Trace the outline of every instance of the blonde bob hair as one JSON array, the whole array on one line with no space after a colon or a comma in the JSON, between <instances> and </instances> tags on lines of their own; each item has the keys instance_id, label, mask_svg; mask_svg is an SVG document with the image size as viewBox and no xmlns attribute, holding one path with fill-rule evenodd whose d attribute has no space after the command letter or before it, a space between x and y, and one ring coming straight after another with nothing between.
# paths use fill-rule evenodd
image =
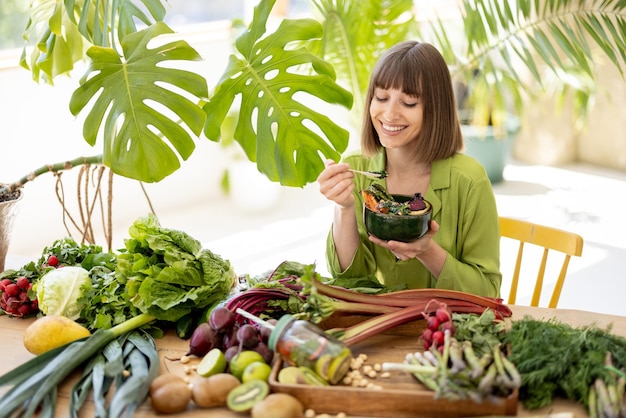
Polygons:
<instances>
[{"instance_id":1,"label":"blonde bob hair","mask_svg":"<svg viewBox=\"0 0 626 418\"><path fill-rule=\"evenodd\" d=\"M369 157L376 155L382 148L379 138L370 117L369 108L376 88L401 90L405 93L420 99L423 107L423 117L422 126L417 139L418 143L417 152L422 160L429 163L450 157L463 150L463 142L449 70L442 56L436 48L427 43L412 41L405 41L395 45L385 52L373 69L367 93L363 117L361 145L363 154Z\"/></svg>"}]
</instances>

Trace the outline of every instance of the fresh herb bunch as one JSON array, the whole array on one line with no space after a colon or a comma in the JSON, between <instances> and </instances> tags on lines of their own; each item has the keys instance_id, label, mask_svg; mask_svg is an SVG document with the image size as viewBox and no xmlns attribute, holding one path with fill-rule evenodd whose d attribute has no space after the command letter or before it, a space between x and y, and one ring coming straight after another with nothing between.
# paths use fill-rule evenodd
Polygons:
<instances>
[{"instance_id":1,"label":"fresh herb bunch","mask_svg":"<svg viewBox=\"0 0 626 418\"><path fill-rule=\"evenodd\" d=\"M453 313L452 318L455 328L455 338L459 341L470 341L476 355L481 356L485 353L490 353L493 349L493 347L500 344L507 324L501 320L497 320L494 311L490 309L486 309L482 314Z\"/></svg>"},{"instance_id":2,"label":"fresh herb bunch","mask_svg":"<svg viewBox=\"0 0 626 418\"><path fill-rule=\"evenodd\" d=\"M0 387L13 386L0 397L0 416L18 416L26 418L34 416L56 416L57 387L69 374L102 353L109 360L107 348L111 342L157 321L175 322L196 309L203 309L213 302L224 299L234 284L235 274L229 262L201 247L200 243L182 231L172 230L161 227L155 216L149 215L135 221L130 228L125 251L116 258L100 253L86 256L82 263L83 268L88 269L86 262L113 270L111 263L116 260L114 276L102 269L102 283L114 277L120 281L120 287L110 288L104 292L105 296L119 295L122 288L125 295L117 301L125 301L132 305L139 313L110 328L100 328L87 338L73 342L58 349L46 352L13 369L0 377ZM119 404L118 415L135 402L142 402L146 395L139 390L125 389L126 393L134 394L134 398L127 398ZM96 316L100 313L96 308L109 302L105 297L97 301L89 301ZM149 346L144 350L151 359L158 355L154 346ZM155 375L155 371L148 371L147 382ZM133 362L134 355L129 357L129 362Z\"/></svg>"},{"instance_id":3,"label":"fresh herb bunch","mask_svg":"<svg viewBox=\"0 0 626 418\"><path fill-rule=\"evenodd\" d=\"M611 334L610 328L601 329L594 325L590 325L576 328L553 319L544 321L526 317L520 320L513 321L512 326L503 336L503 342L509 345L510 351L509 359L515 364L522 377L522 386L519 393L519 398L528 409L537 409L551 404L555 395L575 401L588 407L590 388L598 378L607 382L613 379L615 369L623 371L626 366L626 338ZM613 367L606 367L607 352L612 357Z\"/></svg>"}]
</instances>

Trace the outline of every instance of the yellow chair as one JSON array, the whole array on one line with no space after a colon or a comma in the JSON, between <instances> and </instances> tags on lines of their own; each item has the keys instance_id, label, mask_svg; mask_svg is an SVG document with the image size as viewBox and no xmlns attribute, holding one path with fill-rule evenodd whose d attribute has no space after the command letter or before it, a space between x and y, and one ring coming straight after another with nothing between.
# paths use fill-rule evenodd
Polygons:
<instances>
[{"instance_id":1,"label":"yellow chair","mask_svg":"<svg viewBox=\"0 0 626 418\"><path fill-rule=\"evenodd\" d=\"M531 301L531 306L538 306L543 284L548 252L552 250L564 253L564 260L548 306L555 309L558 303L571 256L582 256L583 238L578 234L521 220L505 217L499 217L500 236L520 241L508 300L508 304L515 304L524 247L525 243L533 244L544 248L542 257Z\"/></svg>"}]
</instances>

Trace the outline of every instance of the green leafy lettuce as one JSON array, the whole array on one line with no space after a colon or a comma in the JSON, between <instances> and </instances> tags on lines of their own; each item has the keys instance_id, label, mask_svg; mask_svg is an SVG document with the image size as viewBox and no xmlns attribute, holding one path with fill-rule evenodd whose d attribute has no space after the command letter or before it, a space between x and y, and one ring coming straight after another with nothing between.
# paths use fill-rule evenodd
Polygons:
<instances>
[{"instance_id":1,"label":"green leafy lettuce","mask_svg":"<svg viewBox=\"0 0 626 418\"><path fill-rule=\"evenodd\" d=\"M126 284L126 292L133 305L143 312L165 321L174 321L200 307L204 307L224 299L229 293L235 283L236 275L230 263L207 249L202 248L201 243L182 231L162 228L155 216L149 215L136 220L129 229L130 238L125 240L125 251L118 255L116 274L117 280Z\"/></svg>"}]
</instances>

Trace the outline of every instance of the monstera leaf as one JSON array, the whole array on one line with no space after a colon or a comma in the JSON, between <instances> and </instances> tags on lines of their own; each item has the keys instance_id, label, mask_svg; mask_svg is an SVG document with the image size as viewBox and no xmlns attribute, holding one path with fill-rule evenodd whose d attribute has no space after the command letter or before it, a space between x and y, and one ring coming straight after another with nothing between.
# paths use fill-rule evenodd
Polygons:
<instances>
[{"instance_id":1,"label":"monstera leaf","mask_svg":"<svg viewBox=\"0 0 626 418\"><path fill-rule=\"evenodd\" d=\"M31 71L34 79L52 84L55 77L72 72L75 63L85 58L85 42L100 46L110 46L117 49L120 41L126 35L137 31L136 20L148 26L163 19L166 11L161 0L108 0L104 1L82 0L38 0L33 2L30 17L24 32L25 45L20 60L20 65Z\"/></svg>"},{"instance_id":2,"label":"monstera leaf","mask_svg":"<svg viewBox=\"0 0 626 418\"><path fill-rule=\"evenodd\" d=\"M68 74L74 67L74 63L84 58L84 51L83 40L76 25L72 22L67 14L62 0L42 0L33 4L30 18L27 24L23 35L26 42L20 58L20 65L31 71L34 80L46 82L52 84L55 77L61 74Z\"/></svg>"},{"instance_id":3,"label":"monstera leaf","mask_svg":"<svg viewBox=\"0 0 626 418\"><path fill-rule=\"evenodd\" d=\"M90 0L65 0L65 6L68 11L76 10L76 13L69 13L71 20L77 25L80 32L83 36L95 45L116 47L117 41L123 39L126 35L137 32L136 19L148 26L164 19L166 12L161 0L142 0L138 1L126 0L106 1L106 2ZM149 15L143 11L149 11Z\"/></svg>"},{"instance_id":4,"label":"monstera leaf","mask_svg":"<svg viewBox=\"0 0 626 418\"><path fill-rule=\"evenodd\" d=\"M350 108L352 104L352 95L336 83L334 69L327 63L303 48L292 47L296 42L322 37L321 23L311 19L284 20L274 32L262 38L266 31L266 23L274 1L263 0L255 9L254 18L249 29L235 41L240 55L231 55L227 68L219 81L214 94L204 108L207 115L207 121L204 132L208 139L218 142L222 123L237 97L240 96L239 118L236 125L234 136L251 161L256 161L258 170L272 180L288 186L300 187L315 180L324 166L324 157L338 160L348 144L349 133L323 114L316 111L305 102L307 97L315 97L310 103L321 101Z\"/></svg>"},{"instance_id":5,"label":"monstera leaf","mask_svg":"<svg viewBox=\"0 0 626 418\"><path fill-rule=\"evenodd\" d=\"M179 157L186 161L196 147L190 131L197 136L201 133L205 120L205 114L196 102L208 96L206 80L200 75L173 67L172 61L188 61L201 59L198 53L184 41L176 41L148 49L148 43L160 35L173 33L165 23L157 23L147 28L125 37L121 43L123 58L112 48L93 46L86 53L92 59L90 67L81 80L81 86L73 93L70 103L70 111L76 116L92 101L93 105L86 117L83 128L84 139L91 145L95 144L102 125L103 149L103 162L116 174L146 182L157 182L178 169L180 165ZM173 88L181 90L195 97L196 103Z\"/></svg>"}]
</instances>

